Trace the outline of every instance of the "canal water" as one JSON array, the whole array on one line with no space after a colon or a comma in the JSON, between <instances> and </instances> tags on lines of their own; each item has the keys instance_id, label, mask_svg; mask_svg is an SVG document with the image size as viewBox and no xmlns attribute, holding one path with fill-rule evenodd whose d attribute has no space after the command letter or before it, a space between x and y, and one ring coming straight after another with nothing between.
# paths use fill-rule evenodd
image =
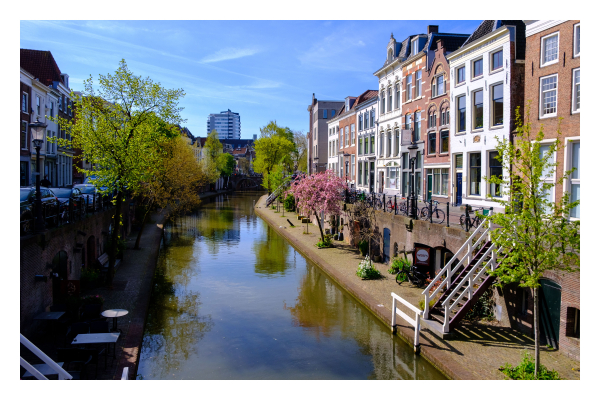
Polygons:
<instances>
[{"instance_id":1,"label":"canal water","mask_svg":"<svg viewBox=\"0 0 600 400\"><path fill-rule=\"evenodd\" d=\"M444 379L443 375L422 358L414 355L411 347L391 333L389 329L295 249L253 211L253 202L259 199L259 193L240 193L206 200L198 211L167 226L161 247L154 287L140 357L138 379Z\"/></svg>"}]
</instances>

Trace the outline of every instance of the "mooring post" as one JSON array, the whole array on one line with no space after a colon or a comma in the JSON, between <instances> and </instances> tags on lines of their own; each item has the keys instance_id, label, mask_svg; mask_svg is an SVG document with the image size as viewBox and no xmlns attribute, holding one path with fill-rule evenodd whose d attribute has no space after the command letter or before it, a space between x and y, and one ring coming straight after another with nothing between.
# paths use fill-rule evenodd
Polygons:
<instances>
[{"instance_id":1,"label":"mooring post","mask_svg":"<svg viewBox=\"0 0 600 400\"><path fill-rule=\"evenodd\" d=\"M393 301L392 308L392 316L391 327L392 333L395 333L396 329L396 298L392 296Z\"/></svg>"},{"instance_id":2,"label":"mooring post","mask_svg":"<svg viewBox=\"0 0 600 400\"><path fill-rule=\"evenodd\" d=\"M446 206L447 212L446 210L447 220L447 227L449 227L450 211L450 202L447 202L447 208Z\"/></svg>"}]
</instances>

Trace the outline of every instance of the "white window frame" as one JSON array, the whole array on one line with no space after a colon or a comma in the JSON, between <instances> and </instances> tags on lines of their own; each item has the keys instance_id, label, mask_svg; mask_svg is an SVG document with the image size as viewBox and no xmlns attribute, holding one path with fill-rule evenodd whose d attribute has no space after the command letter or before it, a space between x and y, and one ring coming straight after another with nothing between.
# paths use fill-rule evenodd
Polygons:
<instances>
[{"instance_id":1,"label":"white window frame","mask_svg":"<svg viewBox=\"0 0 600 400\"><path fill-rule=\"evenodd\" d=\"M351 174L351 180L354 180L355 178L355 171L356 159L354 154L352 154L351 157L351 171L350 176Z\"/></svg>"},{"instance_id":2,"label":"white window frame","mask_svg":"<svg viewBox=\"0 0 600 400\"><path fill-rule=\"evenodd\" d=\"M540 67L544 67L558 63L560 56L559 57L560 49L560 33L561 32L557 31L544 36L540 40ZM554 36L558 37L557 38L557 56L555 60L547 61L549 62L544 62L545 54L545 41L549 39Z\"/></svg>"},{"instance_id":3,"label":"white window frame","mask_svg":"<svg viewBox=\"0 0 600 400\"><path fill-rule=\"evenodd\" d=\"M466 66L467 65L463 64L462 65L455 67L455 87L462 85L466 83ZM465 69L464 76L464 80L460 82L458 82L458 70L460 69L463 68Z\"/></svg>"},{"instance_id":4,"label":"white window frame","mask_svg":"<svg viewBox=\"0 0 600 400\"><path fill-rule=\"evenodd\" d=\"M422 71L420 70L416 71L415 72L415 98L421 97L422 95L422 86L421 88L422 82ZM421 75L419 78L419 74Z\"/></svg>"},{"instance_id":5,"label":"white window frame","mask_svg":"<svg viewBox=\"0 0 600 400\"><path fill-rule=\"evenodd\" d=\"M557 117L558 103L558 75L559 74L555 73L550 75L539 77L539 117L541 119L546 118ZM542 80L552 77L556 77L556 88L553 90L556 90L556 112L549 114L543 114L543 91L542 93L543 86Z\"/></svg>"},{"instance_id":6,"label":"white window frame","mask_svg":"<svg viewBox=\"0 0 600 400\"><path fill-rule=\"evenodd\" d=\"M27 150L27 144L30 142L28 141L30 136L29 133L29 122L25 120L21 120L21 127L19 128L22 129L22 124L25 123L25 141L26 147L21 147L21 149L26 150ZM20 132L21 133L22 131L20 130Z\"/></svg>"},{"instance_id":7,"label":"white window frame","mask_svg":"<svg viewBox=\"0 0 600 400\"><path fill-rule=\"evenodd\" d=\"M345 147L348 147L349 145L349 138L350 140L349 132L349 128L347 125L344 130L344 139Z\"/></svg>"},{"instance_id":8,"label":"white window frame","mask_svg":"<svg viewBox=\"0 0 600 400\"><path fill-rule=\"evenodd\" d=\"M351 145L354 145L355 143L355 124L351 124Z\"/></svg>"},{"instance_id":9,"label":"white window frame","mask_svg":"<svg viewBox=\"0 0 600 400\"><path fill-rule=\"evenodd\" d=\"M393 109L393 91L392 86L388 86L387 92L388 98L387 112L391 112Z\"/></svg>"},{"instance_id":10,"label":"white window frame","mask_svg":"<svg viewBox=\"0 0 600 400\"><path fill-rule=\"evenodd\" d=\"M557 169L555 169L555 170L552 177L551 178L547 178L541 177L541 180L546 183L553 183L554 185L552 188L551 198L551 202L554 203L556 202L556 185ZM556 139L544 139L539 141L540 145L540 146L551 145L556 142ZM557 152L556 151L553 155L553 159L551 161L552 163L556 163ZM532 141L532 146L535 141Z\"/></svg>"},{"instance_id":11,"label":"white window frame","mask_svg":"<svg viewBox=\"0 0 600 400\"><path fill-rule=\"evenodd\" d=\"M401 98L401 85L398 81L395 86L396 90L396 109L400 109L402 101Z\"/></svg>"},{"instance_id":12,"label":"white window frame","mask_svg":"<svg viewBox=\"0 0 600 400\"><path fill-rule=\"evenodd\" d=\"M484 77L484 72L483 57L479 57L471 61L471 80L476 80ZM476 61L481 61L482 63L481 74L476 76L474 75L475 71L475 70L474 66Z\"/></svg>"},{"instance_id":13,"label":"white window frame","mask_svg":"<svg viewBox=\"0 0 600 400\"><path fill-rule=\"evenodd\" d=\"M580 40L580 23L578 23L574 25L573 30L573 58L581 57L580 56L580 51L578 52L576 52L577 34L578 29L579 31L579 42Z\"/></svg>"},{"instance_id":14,"label":"white window frame","mask_svg":"<svg viewBox=\"0 0 600 400\"><path fill-rule=\"evenodd\" d=\"M385 114L386 110L385 109L386 103L385 105L386 100L385 95L385 90L381 90L381 99L380 103L381 105L380 110L380 114Z\"/></svg>"},{"instance_id":15,"label":"white window frame","mask_svg":"<svg viewBox=\"0 0 600 400\"><path fill-rule=\"evenodd\" d=\"M576 105L576 100L575 79L575 72L578 71L580 72L580 67L573 69L572 74L572 102L571 100L572 105L571 110L572 110L572 114L580 113L580 108L575 109ZM580 82L579 85L580 87Z\"/></svg>"},{"instance_id":16,"label":"white window frame","mask_svg":"<svg viewBox=\"0 0 600 400\"><path fill-rule=\"evenodd\" d=\"M489 84L489 127L494 129L498 129L504 127L504 103L505 105L504 98L504 81L500 81L495 83ZM494 105L493 92L495 87L502 86L503 104L503 108L502 113L503 123L499 125L494 125L495 114L494 113ZM485 113L485 107L484 110Z\"/></svg>"},{"instance_id":17,"label":"white window frame","mask_svg":"<svg viewBox=\"0 0 600 400\"><path fill-rule=\"evenodd\" d=\"M29 98L29 94L26 92L22 92L22 93L25 97L25 105L26 109L24 111L23 108L23 103L21 103L21 112L27 114L29 114L29 101L28 103ZM21 100L22 102L22 99Z\"/></svg>"},{"instance_id":18,"label":"white window frame","mask_svg":"<svg viewBox=\"0 0 600 400\"><path fill-rule=\"evenodd\" d=\"M412 100L413 99L412 95L413 81L412 74L408 74L406 78L406 91L407 95L406 96L406 100L407 102ZM409 81L409 77L410 79L410 84Z\"/></svg>"},{"instance_id":19,"label":"white window frame","mask_svg":"<svg viewBox=\"0 0 600 400\"><path fill-rule=\"evenodd\" d=\"M36 95L36 115L40 116L41 114L41 110L42 106L41 97Z\"/></svg>"},{"instance_id":20,"label":"white window frame","mask_svg":"<svg viewBox=\"0 0 600 400\"><path fill-rule=\"evenodd\" d=\"M497 72L501 71L504 67L504 57L503 50L505 50L501 47L489 53L489 67L490 73L493 72ZM502 57L499 68L494 69L493 66L493 56L499 52L502 52Z\"/></svg>"},{"instance_id":21,"label":"white window frame","mask_svg":"<svg viewBox=\"0 0 600 400\"><path fill-rule=\"evenodd\" d=\"M411 56L413 56L417 54L418 52L418 47L419 37L415 37L411 42Z\"/></svg>"},{"instance_id":22,"label":"white window frame","mask_svg":"<svg viewBox=\"0 0 600 400\"><path fill-rule=\"evenodd\" d=\"M580 136L571 137L565 138L564 156L563 171L563 176L565 176L568 183L563 185L565 191L571 192L571 184L574 183L579 184L581 189L581 172L579 175L580 177L577 179L573 179L569 176L564 173L572 168L572 161L571 157L572 149L572 144L576 142L580 142ZM570 215L566 215L568 220L580 220L580 218L571 217ZM581 167L581 159L579 163Z\"/></svg>"}]
</instances>

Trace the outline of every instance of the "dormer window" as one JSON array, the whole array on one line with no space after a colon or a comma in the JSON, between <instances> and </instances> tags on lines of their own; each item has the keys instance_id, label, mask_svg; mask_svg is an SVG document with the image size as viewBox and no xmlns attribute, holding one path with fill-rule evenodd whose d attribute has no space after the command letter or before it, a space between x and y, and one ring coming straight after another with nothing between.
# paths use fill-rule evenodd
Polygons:
<instances>
[{"instance_id":1,"label":"dormer window","mask_svg":"<svg viewBox=\"0 0 600 400\"><path fill-rule=\"evenodd\" d=\"M411 56L417 54L418 52L418 37L412 41L412 45Z\"/></svg>"},{"instance_id":2,"label":"dormer window","mask_svg":"<svg viewBox=\"0 0 600 400\"><path fill-rule=\"evenodd\" d=\"M388 61L391 62L393 58L393 53L392 49L389 49L388 54Z\"/></svg>"},{"instance_id":3,"label":"dormer window","mask_svg":"<svg viewBox=\"0 0 600 400\"><path fill-rule=\"evenodd\" d=\"M349 111L349 99L346 99L345 104L345 111Z\"/></svg>"}]
</instances>

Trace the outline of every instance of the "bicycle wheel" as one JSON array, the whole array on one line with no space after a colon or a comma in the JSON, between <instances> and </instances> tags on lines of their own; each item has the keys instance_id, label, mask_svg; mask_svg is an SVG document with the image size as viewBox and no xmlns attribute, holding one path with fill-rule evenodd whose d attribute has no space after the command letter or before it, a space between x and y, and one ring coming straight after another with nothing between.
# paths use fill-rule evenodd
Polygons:
<instances>
[{"instance_id":1,"label":"bicycle wheel","mask_svg":"<svg viewBox=\"0 0 600 400\"><path fill-rule=\"evenodd\" d=\"M404 282L407 281L407 276L406 272L400 270L396 276L396 283L400 284L399 285Z\"/></svg>"},{"instance_id":2,"label":"bicycle wheel","mask_svg":"<svg viewBox=\"0 0 600 400\"><path fill-rule=\"evenodd\" d=\"M445 213L441 210L437 209L433 211L433 222L441 224L442 223L445 221Z\"/></svg>"},{"instance_id":3,"label":"bicycle wheel","mask_svg":"<svg viewBox=\"0 0 600 400\"><path fill-rule=\"evenodd\" d=\"M422 219L428 219L429 217L429 208L427 207L423 207L421 210L420 215Z\"/></svg>"},{"instance_id":4,"label":"bicycle wheel","mask_svg":"<svg viewBox=\"0 0 600 400\"><path fill-rule=\"evenodd\" d=\"M461 227L464 227L465 223L465 216L464 214L460 216L460 218L459 222Z\"/></svg>"}]
</instances>

